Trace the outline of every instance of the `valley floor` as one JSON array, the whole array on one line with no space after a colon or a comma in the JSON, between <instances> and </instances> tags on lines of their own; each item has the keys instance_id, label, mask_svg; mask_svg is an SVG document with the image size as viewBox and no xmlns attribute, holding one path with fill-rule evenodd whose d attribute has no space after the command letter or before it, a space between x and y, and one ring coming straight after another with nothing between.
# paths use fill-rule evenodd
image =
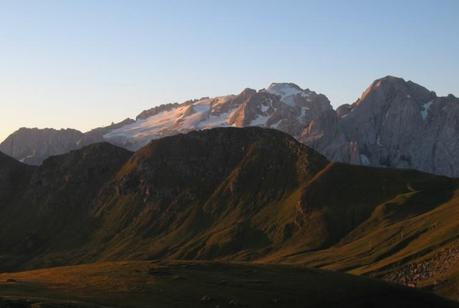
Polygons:
<instances>
[{"instance_id":1,"label":"valley floor","mask_svg":"<svg viewBox=\"0 0 459 308\"><path fill-rule=\"evenodd\" d=\"M110 262L36 270L25 272L0 274L0 307L418 307L459 307L458 305L432 294L367 278L297 266L275 265L259 265L238 263L194 262L129 261L131 262Z\"/></svg>"}]
</instances>

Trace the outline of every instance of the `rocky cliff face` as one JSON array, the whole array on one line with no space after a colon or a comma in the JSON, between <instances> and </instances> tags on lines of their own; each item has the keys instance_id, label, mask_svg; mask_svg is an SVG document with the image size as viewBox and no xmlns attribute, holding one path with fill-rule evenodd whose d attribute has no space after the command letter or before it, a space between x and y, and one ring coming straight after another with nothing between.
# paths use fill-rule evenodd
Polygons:
<instances>
[{"instance_id":1,"label":"rocky cliff face","mask_svg":"<svg viewBox=\"0 0 459 308\"><path fill-rule=\"evenodd\" d=\"M389 76L373 82L370 86L354 104L341 106L335 113L328 116L319 118L317 122L311 123L307 133L302 141L310 145L328 157L340 161L366 165L416 169L433 173L451 176L459 177L459 99L451 95L447 97L439 97L434 93L410 81L399 78Z\"/></svg>"},{"instance_id":2,"label":"rocky cliff face","mask_svg":"<svg viewBox=\"0 0 459 308\"><path fill-rule=\"evenodd\" d=\"M40 164L44 159L52 155L57 155L65 153L76 148L76 143L83 137L83 133L77 130L71 129L63 129L59 130L47 128L45 129L31 128L22 128L12 134L4 141L0 145L0 151L17 159L27 164L36 165Z\"/></svg>"},{"instance_id":3,"label":"rocky cliff face","mask_svg":"<svg viewBox=\"0 0 459 308\"><path fill-rule=\"evenodd\" d=\"M459 99L451 95L447 97L439 97L433 92L413 82L390 76L386 76L373 82L355 103L343 105L334 110L325 96L289 83L273 83L268 88L257 91L248 89L237 95L188 101L182 104L172 104L156 107L139 115L136 122L112 131L103 137L108 141L132 149L137 149L153 139L190 131L223 126L241 127L258 126L278 129L289 134L333 160L355 164L401 168L411 168L433 173L457 177L459 172Z\"/></svg>"}]
</instances>

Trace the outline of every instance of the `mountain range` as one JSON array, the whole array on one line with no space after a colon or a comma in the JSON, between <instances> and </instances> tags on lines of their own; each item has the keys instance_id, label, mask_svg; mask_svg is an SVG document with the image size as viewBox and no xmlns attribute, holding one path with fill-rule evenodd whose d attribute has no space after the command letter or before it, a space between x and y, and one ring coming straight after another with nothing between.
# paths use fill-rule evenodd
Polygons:
<instances>
[{"instance_id":1,"label":"mountain range","mask_svg":"<svg viewBox=\"0 0 459 308\"><path fill-rule=\"evenodd\" d=\"M150 307L153 301L159 307L236 306L297 307L456 307L459 299L459 229L457 223L459 199L458 161L459 99L451 95L442 98L418 84L388 75L372 83L355 103L334 108L326 96L290 83L274 83L262 90L246 89L239 94L158 106L140 113L137 117L84 133L73 129L19 129L0 144L0 307Z\"/></svg>"},{"instance_id":2,"label":"mountain range","mask_svg":"<svg viewBox=\"0 0 459 308\"><path fill-rule=\"evenodd\" d=\"M40 166L29 166L2 154L0 159L0 271L16 271L91 263L102 264L93 274L86 267L57 268L40 273L4 274L6 294L32 294L28 285L51 283L51 292L56 281L73 275L100 275L103 282L112 272L126 280L125 266L133 266L129 275L145 272L145 263L128 263L143 260L186 260L196 262L242 262L249 264L246 271L281 271L277 269L252 268L257 264L289 264L293 266L305 266L369 276L412 287L427 288L452 299L458 299L459 271L456 262L459 257L459 230L457 226L459 183L457 179L410 170L350 165L331 161L289 135L278 130L252 127L248 128L218 128L191 132L154 140L135 152L107 143L96 143L71 152L46 159ZM173 265L150 270L160 277L188 276ZM218 266L210 265L209 269L199 268L198 272L219 271ZM368 281L368 292L377 287ZM403 296L410 296L409 290L401 289ZM366 307L365 302L349 306ZM350 294L349 304L356 299ZM395 307L406 307L399 302Z\"/></svg>"},{"instance_id":3,"label":"mountain range","mask_svg":"<svg viewBox=\"0 0 459 308\"><path fill-rule=\"evenodd\" d=\"M181 133L217 127L240 127L257 126L277 129L287 133L326 156L330 160L362 165L415 169L436 174L459 177L459 99L452 95L441 97L414 82L388 76L373 82L353 104L346 104L334 109L326 96L290 83L274 83L265 89L259 90L246 89L239 94L192 100L179 104L175 103L158 106L140 113L135 120L127 119L122 122L85 133L74 130L33 129L21 128L0 144L0 151L28 164L38 165L49 156L62 154L95 142L106 141L130 150L137 150L152 140Z\"/></svg>"}]
</instances>

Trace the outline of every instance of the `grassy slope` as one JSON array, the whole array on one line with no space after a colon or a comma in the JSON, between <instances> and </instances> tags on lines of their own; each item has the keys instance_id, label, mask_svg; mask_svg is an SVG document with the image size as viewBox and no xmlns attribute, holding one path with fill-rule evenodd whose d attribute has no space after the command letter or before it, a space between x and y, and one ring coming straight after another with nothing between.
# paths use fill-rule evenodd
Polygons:
<instances>
[{"instance_id":1,"label":"grassy slope","mask_svg":"<svg viewBox=\"0 0 459 308\"><path fill-rule=\"evenodd\" d=\"M433 295L364 278L353 277L349 275L297 267L275 265L231 264L199 262L144 262L116 262L56 268L0 275L0 296L7 298L28 298L36 302L86 304L114 307L228 307L236 306L253 307L433 307L458 307L456 305Z\"/></svg>"},{"instance_id":2,"label":"grassy slope","mask_svg":"<svg viewBox=\"0 0 459 308\"><path fill-rule=\"evenodd\" d=\"M264 204L256 211L248 211L244 208L254 201L244 200L228 205L228 199L218 195L225 187L225 182L205 205L210 208L215 203L227 210L214 216L197 204L193 204L181 214L183 218L170 221L171 225L157 239L146 237L140 242L137 235L140 230L121 230L114 240L115 245L108 245L108 259L146 257L144 253L150 251L155 258L155 251L163 251L166 257L253 261L260 263L292 263L369 275L399 282L387 275L413 262L427 258L439 249L455 245L455 240L459 233L459 226L456 220L459 202L454 181L417 172L355 167L338 164L332 164L327 166L314 177L294 190L287 193L279 200ZM148 212L139 212L136 222L144 223L143 218L148 216ZM430 286L435 279L427 281L416 281L417 286ZM125 256L121 251L131 251L136 253ZM298 206L305 207L304 211L299 211ZM108 220L113 221L116 217L110 216Z\"/></svg>"},{"instance_id":3,"label":"grassy slope","mask_svg":"<svg viewBox=\"0 0 459 308\"><path fill-rule=\"evenodd\" d=\"M151 258L206 259L271 262L309 262L309 255L302 253L337 247L346 242L365 242L361 238L374 229L384 233L379 224L384 224L385 215L391 215L389 223L394 224L430 211L448 201L457 184L449 179L413 171L369 168L324 162L323 158L278 132L253 129L249 133L238 130L214 130L159 140L138 152L118 173L115 185L125 193L100 201L96 212L101 221L99 229L90 241L88 254L104 260ZM390 251L382 246L379 252L386 258L400 250L399 245ZM356 266L351 264L340 268L348 269ZM226 170L214 172L223 165ZM362 253L361 248L355 248L356 253ZM225 144L231 136L238 142L232 140ZM225 147L235 147L231 151Z\"/></svg>"},{"instance_id":4,"label":"grassy slope","mask_svg":"<svg viewBox=\"0 0 459 308\"><path fill-rule=\"evenodd\" d=\"M43 267L84 262L164 258L173 259L214 259L222 261L254 261L258 263L292 263L373 276L407 284L413 282L418 286L434 286L442 294L456 298L456 263L452 262L447 269L433 270L427 260L436 258L439 251L456 247L456 239L459 235L459 225L456 220L459 200L456 180L413 171L370 168L326 162L321 156L281 132L255 129L219 129L166 138L156 141L135 154L128 162L123 163L131 154L109 147L114 155L106 158L107 149L98 152L96 146L52 160L39 170L38 178L50 179L47 185L32 186L24 198L28 216L19 215L20 220L0 216L2 240L10 239L18 250L37 257L24 263L6 241L0 257L11 254L8 260L30 267ZM422 279L415 278L401 282L398 273L405 273L407 266L419 267L424 265L434 274ZM41 214L50 211L44 228ZM88 178L98 184L88 186ZM12 213L20 212L22 208L16 207ZM88 229L82 232L81 224ZM0 267L9 265L2 261Z\"/></svg>"},{"instance_id":5,"label":"grassy slope","mask_svg":"<svg viewBox=\"0 0 459 308\"><path fill-rule=\"evenodd\" d=\"M459 299L458 289L459 281L459 227L457 220L459 213L459 190L454 190L451 196L440 189L433 193L428 193L416 191L398 195L391 200L383 203L376 207L369 218L358 226L338 243L326 249L303 253L296 253L274 259L267 259L262 261L304 264L315 267L348 272L359 275L368 275L407 285L432 289L438 293L454 299Z\"/></svg>"}]
</instances>

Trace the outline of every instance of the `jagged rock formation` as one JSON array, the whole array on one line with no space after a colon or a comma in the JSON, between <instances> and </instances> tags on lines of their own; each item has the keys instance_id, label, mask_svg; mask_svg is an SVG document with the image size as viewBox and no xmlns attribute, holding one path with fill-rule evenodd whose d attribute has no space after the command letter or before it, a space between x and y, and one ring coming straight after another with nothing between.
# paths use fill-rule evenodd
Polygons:
<instances>
[{"instance_id":1,"label":"jagged rock formation","mask_svg":"<svg viewBox=\"0 0 459 308\"><path fill-rule=\"evenodd\" d=\"M411 168L433 173L451 176L459 177L459 99L451 95L444 97L439 97L434 93L410 81L406 81L400 78L389 76L375 81L371 85L354 104L341 106L336 112L320 118L310 124L307 135L301 140L311 146L331 159L357 164L398 168Z\"/></svg>"},{"instance_id":2,"label":"jagged rock formation","mask_svg":"<svg viewBox=\"0 0 459 308\"><path fill-rule=\"evenodd\" d=\"M213 98L204 98L188 101L181 104L167 104L144 111L138 116L136 122L114 130L104 136L105 140L124 147L135 150L147 144L150 140L195 130L206 129L217 127L237 127L258 126L278 129L296 137L300 137L305 127L313 120L325 112L332 110L329 100L324 95L313 92L308 89L304 90L296 85L289 83L273 83L268 88L257 91L247 88L238 95L231 95Z\"/></svg>"}]
</instances>

